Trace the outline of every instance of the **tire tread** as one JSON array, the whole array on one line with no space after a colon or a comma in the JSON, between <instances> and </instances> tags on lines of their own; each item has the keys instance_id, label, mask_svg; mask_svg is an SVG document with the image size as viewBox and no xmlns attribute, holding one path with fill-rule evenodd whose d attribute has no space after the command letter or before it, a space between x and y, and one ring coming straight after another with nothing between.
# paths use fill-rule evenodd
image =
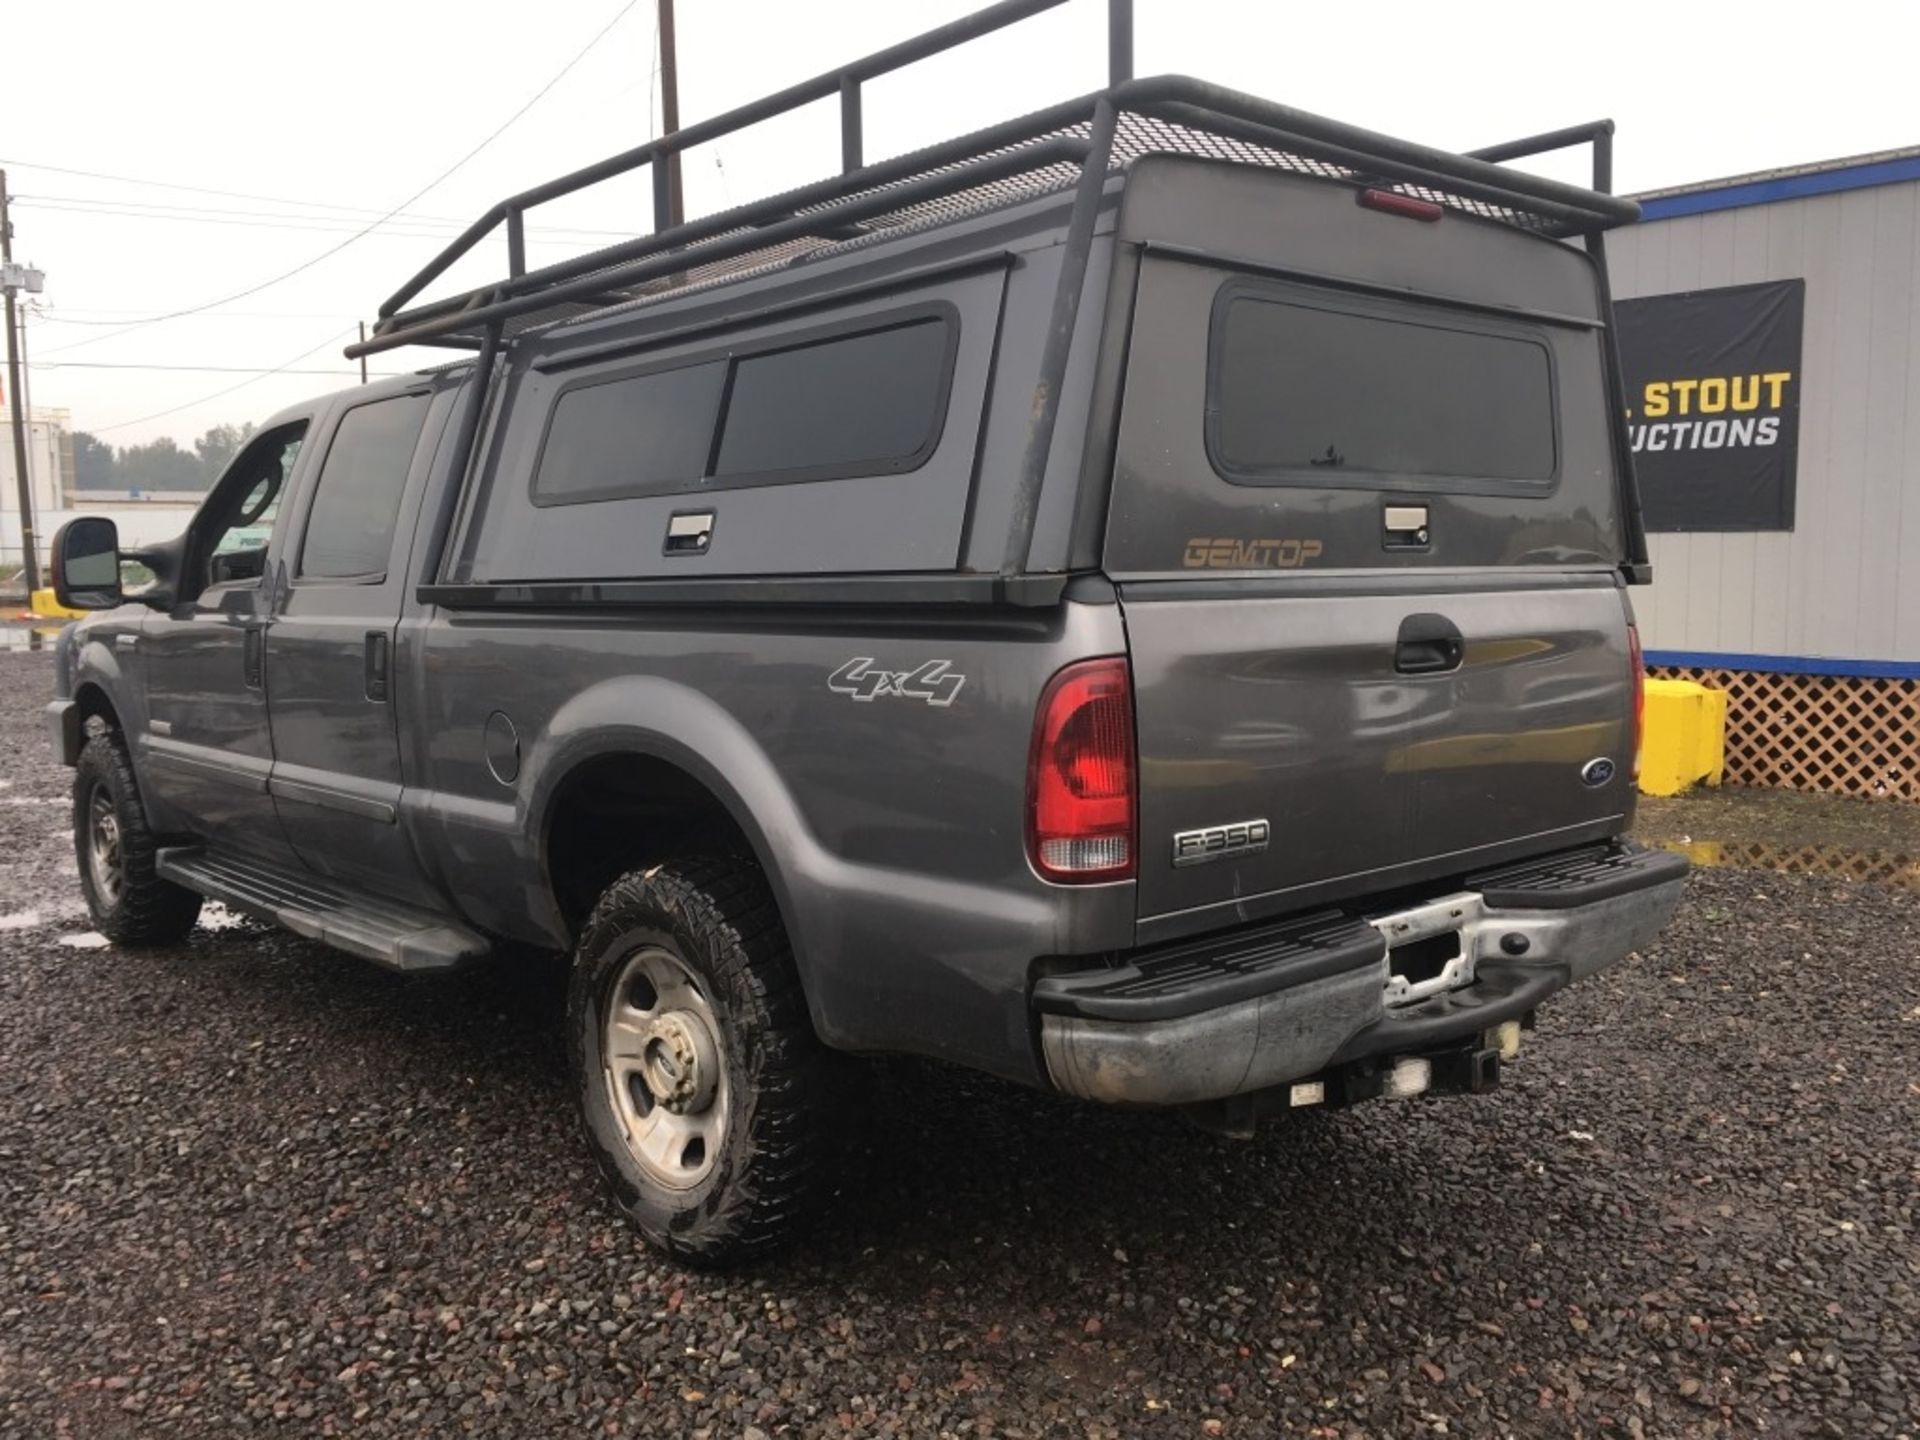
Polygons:
<instances>
[{"instance_id":1,"label":"tire tread","mask_svg":"<svg viewBox=\"0 0 1920 1440\"><path fill-rule=\"evenodd\" d=\"M193 930L203 904L202 896L161 877L155 868L159 844L150 827L141 799L132 759L119 730L105 729L88 739L75 766L74 823L77 857L92 919L97 929L116 945L159 946L177 943ZM86 851L89 824L88 805L94 784L106 784L117 811L125 873L120 904L109 912L93 893Z\"/></svg>"}]
</instances>

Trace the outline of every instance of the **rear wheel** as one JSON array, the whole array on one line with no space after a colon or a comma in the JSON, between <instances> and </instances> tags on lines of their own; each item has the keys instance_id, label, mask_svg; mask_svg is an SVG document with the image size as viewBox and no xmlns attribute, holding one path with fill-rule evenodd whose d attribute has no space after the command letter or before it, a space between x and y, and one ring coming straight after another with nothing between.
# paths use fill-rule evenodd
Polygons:
<instances>
[{"instance_id":1,"label":"rear wheel","mask_svg":"<svg viewBox=\"0 0 1920 1440\"><path fill-rule=\"evenodd\" d=\"M76 766L73 815L76 855L83 889L95 929L115 943L132 946L175 944L193 930L203 903L200 896L161 878L154 869L157 849L135 781L131 760L117 731L103 730L87 741Z\"/></svg>"},{"instance_id":2,"label":"rear wheel","mask_svg":"<svg viewBox=\"0 0 1920 1440\"><path fill-rule=\"evenodd\" d=\"M723 1266L771 1250L791 1238L810 1213L830 1173L841 1062L814 1035L782 924L762 878L749 861L718 859L674 863L624 875L603 893L576 947L568 1008L570 1048L588 1139L621 1208L651 1244L688 1263Z\"/></svg>"}]
</instances>

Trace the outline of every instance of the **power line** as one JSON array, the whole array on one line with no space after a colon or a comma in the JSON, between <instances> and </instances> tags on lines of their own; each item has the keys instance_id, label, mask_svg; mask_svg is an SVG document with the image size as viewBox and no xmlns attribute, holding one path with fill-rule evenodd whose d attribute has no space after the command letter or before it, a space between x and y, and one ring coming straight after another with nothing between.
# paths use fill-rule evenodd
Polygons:
<instances>
[{"instance_id":1,"label":"power line","mask_svg":"<svg viewBox=\"0 0 1920 1440\"><path fill-rule=\"evenodd\" d=\"M378 215L379 211L371 207L348 206L284 196L273 196L164 181L71 167L12 160L0 160L0 165L154 188L323 210L340 211L363 216ZM410 215L415 219L440 221L462 226L465 221L449 216Z\"/></svg>"},{"instance_id":2,"label":"power line","mask_svg":"<svg viewBox=\"0 0 1920 1440\"><path fill-rule=\"evenodd\" d=\"M206 311L258 293L295 276L333 256L397 216L462 168L503 134L563 80L640 1L626 0L619 11L534 95L487 136L427 184L379 218L319 254L281 274L224 297L168 313L116 330L60 347L61 353L151 325Z\"/></svg>"},{"instance_id":3,"label":"power line","mask_svg":"<svg viewBox=\"0 0 1920 1440\"><path fill-rule=\"evenodd\" d=\"M352 229L357 222L344 216L304 215L297 212L229 209L95 197L41 194L13 195L14 203L39 208L147 218L192 220L217 223L286 222L278 227L342 231ZM402 216L381 233L436 237L452 235L466 228L467 221L434 222ZM528 237L552 237L565 242L605 238L624 239L633 237L634 231L557 226L528 228Z\"/></svg>"},{"instance_id":4,"label":"power line","mask_svg":"<svg viewBox=\"0 0 1920 1440\"><path fill-rule=\"evenodd\" d=\"M189 213L168 213L112 207L100 207L51 202L44 200L20 201L20 208L114 217L248 228L264 228L300 231L311 233L354 233L353 224L330 225L310 220L299 222L267 218L251 219L206 217ZM448 231L414 229L393 225L371 232L381 238L410 239L448 239L452 232ZM557 243L549 241L530 241L530 243Z\"/></svg>"},{"instance_id":5,"label":"power line","mask_svg":"<svg viewBox=\"0 0 1920 1440\"><path fill-rule=\"evenodd\" d=\"M302 361L356 332L350 328L335 334L277 366L253 374L237 383L187 402L153 413L103 426L94 426L90 432L97 435L163 418L218 399L271 376L290 371Z\"/></svg>"},{"instance_id":6,"label":"power line","mask_svg":"<svg viewBox=\"0 0 1920 1440\"><path fill-rule=\"evenodd\" d=\"M266 228L322 233L343 233L353 230L353 224L327 224L317 218L294 219L263 216L256 218L219 217L190 213L174 213L82 204L56 203L44 198L16 202L20 207L90 215L252 228ZM549 246L575 246L594 243L604 237L631 238L633 232L600 231L582 233L576 237L549 235L528 235L527 244ZM371 232L380 238L449 240L455 231L420 229L403 222Z\"/></svg>"},{"instance_id":7,"label":"power line","mask_svg":"<svg viewBox=\"0 0 1920 1440\"><path fill-rule=\"evenodd\" d=\"M112 319L91 323L124 324L151 317L161 312L137 311L107 307L74 307L70 312L36 303L30 310L38 323L80 323L64 316L90 316L113 315ZM285 312L223 311L202 318L242 320L323 320L352 321L359 317L345 312Z\"/></svg>"}]
</instances>

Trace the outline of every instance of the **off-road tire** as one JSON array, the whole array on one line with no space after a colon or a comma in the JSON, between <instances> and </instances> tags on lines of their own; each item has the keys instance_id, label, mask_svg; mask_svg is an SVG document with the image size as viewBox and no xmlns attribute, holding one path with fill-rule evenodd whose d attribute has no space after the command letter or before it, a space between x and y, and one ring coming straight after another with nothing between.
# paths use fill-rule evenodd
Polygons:
<instances>
[{"instance_id":1,"label":"off-road tire","mask_svg":"<svg viewBox=\"0 0 1920 1440\"><path fill-rule=\"evenodd\" d=\"M750 859L726 857L677 861L625 874L608 886L589 917L574 952L567 1007L568 1048L587 1138L619 1206L650 1244L686 1264L712 1268L736 1264L770 1252L791 1240L812 1217L830 1180L844 1124L848 1061L822 1045L812 1027L786 933L764 878ZM696 981L717 1028L718 1070L725 1076L725 1127L706 1177L686 1190L669 1188L652 1177L630 1148L606 1062L604 1029L616 987L633 955L654 947L667 951Z\"/></svg>"},{"instance_id":2,"label":"off-road tire","mask_svg":"<svg viewBox=\"0 0 1920 1440\"><path fill-rule=\"evenodd\" d=\"M87 741L77 762L73 794L73 821L76 858L93 925L106 939L123 946L158 946L178 943L194 929L203 903L199 895L160 877L154 868L158 848L141 801L130 756L118 731L102 730ZM117 895L105 892L97 880L93 854L95 796L102 797L117 827L119 887Z\"/></svg>"}]
</instances>

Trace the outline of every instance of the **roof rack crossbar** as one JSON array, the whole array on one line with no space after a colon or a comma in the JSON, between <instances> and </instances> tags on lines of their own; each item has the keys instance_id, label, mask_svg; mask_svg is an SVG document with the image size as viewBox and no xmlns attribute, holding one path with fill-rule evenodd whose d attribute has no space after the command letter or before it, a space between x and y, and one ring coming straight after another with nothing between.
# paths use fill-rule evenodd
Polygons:
<instances>
[{"instance_id":1,"label":"roof rack crossbar","mask_svg":"<svg viewBox=\"0 0 1920 1440\"><path fill-rule=\"evenodd\" d=\"M1586 144L1593 146L1593 175L1592 188L1596 193L1610 194L1612 190L1612 140L1616 127L1611 119L1602 119L1464 152L1470 157L1493 163L1528 157Z\"/></svg>"},{"instance_id":2,"label":"roof rack crossbar","mask_svg":"<svg viewBox=\"0 0 1920 1440\"><path fill-rule=\"evenodd\" d=\"M1085 165L1090 144L1078 137L1058 136L1016 149L1004 151L904 181L877 192L859 195L754 229L737 230L662 255L656 246L625 263L505 298L488 298L476 306L463 301L426 318L402 317L410 322L374 335L352 347L354 355L371 354L415 343L435 343L442 337L570 301L586 300L606 292L726 259L809 234L826 225L842 224L931 200L1033 170L1061 164Z\"/></svg>"}]
</instances>

